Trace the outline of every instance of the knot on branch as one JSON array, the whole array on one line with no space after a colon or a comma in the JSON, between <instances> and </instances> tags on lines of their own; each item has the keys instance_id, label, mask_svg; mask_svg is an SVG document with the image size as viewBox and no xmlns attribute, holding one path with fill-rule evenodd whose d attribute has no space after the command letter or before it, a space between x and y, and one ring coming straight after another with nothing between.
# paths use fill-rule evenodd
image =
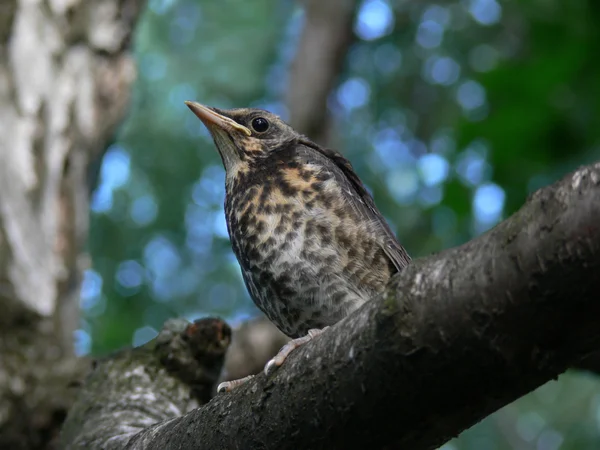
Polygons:
<instances>
[{"instance_id":1,"label":"knot on branch","mask_svg":"<svg viewBox=\"0 0 600 450\"><path fill-rule=\"evenodd\" d=\"M172 319L166 322L162 330L155 340L154 345L154 351L160 362L166 368L168 372L182 381L192 389L192 394L203 403L209 400L222 369L226 352L231 342L231 328L223 320L216 318L203 318L190 323L181 319Z\"/></svg>"}]
</instances>

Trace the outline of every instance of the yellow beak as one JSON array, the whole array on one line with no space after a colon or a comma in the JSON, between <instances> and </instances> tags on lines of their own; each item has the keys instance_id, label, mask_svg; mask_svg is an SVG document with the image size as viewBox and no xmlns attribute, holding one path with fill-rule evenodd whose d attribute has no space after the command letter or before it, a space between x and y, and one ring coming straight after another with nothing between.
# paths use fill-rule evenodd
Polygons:
<instances>
[{"instance_id":1,"label":"yellow beak","mask_svg":"<svg viewBox=\"0 0 600 450\"><path fill-rule=\"evenodd\" d=\"M196 102L189 101L185 101L185 103L190 109L204 124L210 130L211 127L216 126L227 131L231 131L235 130L244 133L248 136L251 136L251 130L229 118L218 113L212 109Z\"/></svg>"}]
</instances>

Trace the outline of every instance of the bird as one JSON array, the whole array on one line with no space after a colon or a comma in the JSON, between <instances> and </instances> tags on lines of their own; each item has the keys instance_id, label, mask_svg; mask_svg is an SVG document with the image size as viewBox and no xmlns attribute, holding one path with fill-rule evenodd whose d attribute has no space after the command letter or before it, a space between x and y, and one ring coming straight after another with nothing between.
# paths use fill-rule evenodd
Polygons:
<instances>
[{"instance_id":1,"label":"bird","mask_svg":"<svg viewBox=\"0 0 600 450\"><path fill-rule=\"evenodd\" d=\"M244 283L254 303L283 333L292 338L265 367L265 373L269 374L282 364L292 351L317 336L383 291L390 278L408 265L411 259L376 206L373 199L347 159L338 151L320 146L294 129L275 114L265 110L252 108L220 109L187 100L186 105L200 119L211 134L225 169L225 217L232 248L240 266ZM221 383L218 392L230 391L249 378Z\"/></svg>"}]
</instances>

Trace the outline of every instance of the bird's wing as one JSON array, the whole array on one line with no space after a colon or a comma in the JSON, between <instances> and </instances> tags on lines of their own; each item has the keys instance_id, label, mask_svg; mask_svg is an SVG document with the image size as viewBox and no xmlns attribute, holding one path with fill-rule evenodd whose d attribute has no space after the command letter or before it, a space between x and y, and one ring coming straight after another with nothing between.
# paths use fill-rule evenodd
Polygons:
<instances>
[{"instance_id":1,"label":"bird's wing","mask_svg":"<svg viewBox=\"0 0 600 450\"><path fill-rule=\"evenodd\" d=\"M322 148L308 139L301 139L297 151L298 156L315 157L315 151L325 159L331 161L339 170L333 171L337 181L342 186L342 190L348 201L360 215L375 223L384 238L383 250L399 271L408 265L411 259L407 252L399 242L387 223L377 208L373 199L353 169L351 164L340 152L330 149Z\"/></svg>"}]
</instances>

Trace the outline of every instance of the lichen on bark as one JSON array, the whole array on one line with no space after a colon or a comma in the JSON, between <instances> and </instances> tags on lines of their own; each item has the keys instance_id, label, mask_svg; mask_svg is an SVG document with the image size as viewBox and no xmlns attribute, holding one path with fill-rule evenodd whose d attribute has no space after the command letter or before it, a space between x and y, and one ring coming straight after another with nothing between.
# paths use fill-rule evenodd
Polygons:
<instances>
[{"instance_id":1,"label":"lichen on bark","mask_svg":"<svg viewBox=\"0 0 600 450\"><path fill-rule=\"evenodd\" d=\"M124 350L95 362L94 367L83 383L74 406L69 412L62 431L60 447L66 449L125 448L135 435L157 423L181 416L206 402L214 395L227 349L231 340L231 330L226 323L218 319L206 318L190 324L184 320L169 320L156 338L143 346Z\"/></svg>"}]
</instances>

